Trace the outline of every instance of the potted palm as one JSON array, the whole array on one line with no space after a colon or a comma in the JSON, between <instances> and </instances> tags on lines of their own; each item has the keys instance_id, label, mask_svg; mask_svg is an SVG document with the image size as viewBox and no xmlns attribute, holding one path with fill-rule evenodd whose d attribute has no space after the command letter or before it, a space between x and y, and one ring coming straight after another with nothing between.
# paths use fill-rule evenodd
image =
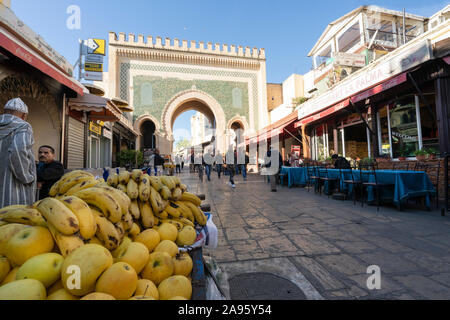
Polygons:
<instances>
[{"instance_id":1,"label":"potted palm","mask_svg":"<svg viewBox=\"0 0 450 320\"><path fill-rule=\"evenodd\" d=\"M427 152L423 150L416 150L414 153L416 157L417 161L423 161L425 160L427 156Z\"/></svg>"},{"instance_id":2,"label":"potted palm","mask_svg":"<svg viewBox=\"0 0 450 320\"><path fill-rule=\"evenodd\" d=\"M425 150L427 155L427 158L430 160L435 160L436 158L436 156L437 152L435 148L429 148Z\"/></svg>"}]
</instances>

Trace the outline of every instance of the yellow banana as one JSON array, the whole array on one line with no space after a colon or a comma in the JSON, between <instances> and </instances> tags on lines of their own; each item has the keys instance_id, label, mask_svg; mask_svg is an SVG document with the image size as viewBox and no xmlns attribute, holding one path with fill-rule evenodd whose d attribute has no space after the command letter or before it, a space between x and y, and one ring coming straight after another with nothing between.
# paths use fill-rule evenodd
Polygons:
<instances>
[{"instance_id":1,"label":"yellow banana","mask_svg":"<svg viewBox=\"0 0 450 320\"><path fill-rule=\"evenodd\" d=\"M124 227L125 232L129 231L132 227L133 223L133 218L131 214L132 213L127 213L126 215L122 216L123 227Z\"/></svg>"},{"instance_id":2,"label":"yellow banana","mask_svg":"<svg viewBox=\"0 0 450 320\"><path fill-rule=\"evenodd\" d=\"M108 185L115 188L119 183L119 177L117 173L113 173L108 176L107 183Z\"/></svg>"},{"instance_id":3,"label":"yellow banana","mask_svg":"<svg viewBox=\"0 0 450 320\"><path fill-rule=\"evenodd\" d=\"M0 226L3 226L8 224L8 222L0 220Z\"/></svg>"},{"instance_id":4,"label":"yellow banana","mask_svg":"<svg viewBox=\"0 0 450 320\"><path fill-rule=\"evenodd\" d=\"M195 206L195 205L188 201L187 201L183 203L190 209L193 214L195 218L195 221L202 226L205 226L207 222L207 219L203 212L201 211L199 207Z\"/></svg>"},{"instance_id":5,"label":"yellow banana","mask_svg":"<svg viewBox=\"0 0 450 320\"><path fill-rule=\"evenodd\" d=\"M145 175L143 175L140 183L139 184L139 199L142 201L148 201L150 197L150 189L151 185L150 182L149 177L146 173Z\"/></svg>"},{"instance_id":6,"label":"yellow banana","mask_svg":"<svg viewBox=\"0 0 450 320\"><path fill-rule=\"evenodd\" d=\"M95 218L90 208L86 202L74 196L69 197L61 198L61 202L75 214L79 223L80 231L80 235L86 240L87 240L95 236L97 228L97 224L96 223Z\"/></svg>"},{"instance_id":7,"label":"yellow banana","mask_svg":"<svg viewBox=\"0 0 450 320\"><path fill-rule=\"evenodd\" d=\"M137 221L140 217L140 212L137 200L132 200L131 203L129 211L133 217L133 219Z\"/></svg>"},{"instance_id":8,"label":"yellow banana","mask_svg":"<svg viewBox=\"0 0 450 320\"><path fill-rule=\"evenodd\" d=\"M161 176L160 178L161 182L165 185L172 191L174 188L175 190L176 185L172 179L168 176Z\"/></svg>"},{"instance_id":9,"label":"yellow banana","mask_svg":"<svg viewBox=\"0 0 450 320\"><path fill-rule=\"evenodd\" d=\"M151 176L150 177L150 182L152 187L158 192L160 192L163 186L163 185L159 177Z\"/></svg>"},{"instance_id":10,"label":"yellow banana","mask_svg":"<svg viewBox=\"0 0 450 320\"><path fill-rule=\"evenodd\" d=\"M181 211L179 210L179 206L172 202L170 202L168 206L165 209L166 212L171 216L175 218L179 218L181 214Z\"/></svg>"},{"instance_id":11,"label":"yellow banana","mask_svg":"<svg viewBox=\"0 0 450 320\"><path fill-rule=\"evenodd\" d=\"M113 197L119 204L121 209L122 215L124 215L128 213L130 205L131 205L131 201L127 194L119 190L109 186L99 186L101 187L98 187L103 189Z\"/></svg>"},{"instance_id":12,"label":"yellow banana","mask_svg":"<svg viewBox=\"0 0 450 320\"><path fill-rule=\"evenodd\" d=\"M38 205L37 209L47 221L51 223L58 231L64 235L69 236L74 234L80 230L79 222L75 214L68 208L59 200L52 198L46 198Z\"/></svg>"},{"instance_id":13,"label":"yellow banana","mask_svg":"<svg viewBox=\"0 0 450 320\"><path fill-rule=\"evenodd\" d=\"M83 200L90 205L92 205L100 209L100 210L111 222L116 223L121 220L122 214L122 209L119 203L112 194L103 188L105 187L95 187L93 188L85 189L78 192L73 196L75 196Z\"/></svg>"},{"instance_id":14,"label":"yellow banana","mask_svg":"<svg viewBox=\"0 0 450 320\"><path fill-rule=\"evenodd\" d=\"M184 184L180 184L180 186L179 186L183 193L187 191L187 186Z\"/></svg>"},{"instance_id":15,"label":"yellow banana","mask_svg":"<svg viewBox=\"0 0 450 320\"><path fill-rule=\"evenodd\" d=\"M172 193L169 188L165 185L163 186L162 187L160 193L161 197L165 200L168 200L170 197L171 199Z\"/></svg>"},{"instance_id":16,"label":"yellow banana","mask_svg":"<svg viewBox=\"0 0 450 320\"><path fill-rule=\"evenodd\" d=\"M93 187L100 183L98 180L93 180L87 180L79 183L75 185L67 191L64 195L67 196L71 196L78 192L79 191Z\"/></svg>"},{"instance_id":17,"label":"yellow banana","mask_svg":"<svg viewBox=\"0 0 450 320\"><path fill-rule=\"evenodd\" d=\"M198 207L200 206L202 201L201 200L200 198L193 194L188 192L184 192L186 193L183 193L180 199L181 201L185 201L193 203L194 205Z\"/></svg>"},{"instance_id":18,"label":"yellow banana","mask_svg":"<svg viewBox=\"0 0 450 320\"><path fill-rule=\"evenodd\" d=\"M171 199L175 201L176 201L180 200L183 193L181 189L182 188L176 187L173 191L171 195Z\"/></svg>"},{"instance_id":19,"label":"yellow banana","mask_svg":"<svg viewBox=\"0 0 450 320\"><path fill-rule=\"evenodd\" d=\"M119 173L119 184L125 185L125 187L128 183L130 178L130 172L126 171L123 171Z\"/></svg>"},{"instance_id":20,"label":"yellow banana","mask_svg":"<svg viewBox=\"0 0 450 320\"><path fill-rule=\"evenodd\" d=\"M85 181L91 181L96 179L91 175L81 174L70 179L64 180L59 184L58 194L63 195L74 186Z\"/></svg>"},{"instance_id":21,"label":"yellow banana","mask_svg":"<svg viewBox=\"0 0 450 320\"><path fill-rule=\"evenodd\" d=\"M120 184L115 188L125 193L127 193L127 186L122 184Z\"/></svg>"},{"instance_id":22,"label":"yellow banana","mask_svg":"<svg viewBox=\"0 0 450 320\"><path fill-rule=\"evenodd\" d=\"M132 179L130 179L127 185L127 193L128 197L132 200L134 200L138 199L139 195L139 187L137 183Z\"/></svg>"},{"instance_id":23,"label":"yellow banana","mask_svg":"<svg viewBox=\"0 0 450 320\"><path fill-rule=\"evenodd\" d=\"M98 238L94 236L95 237L90 238L92 239L86 240L85 239L85 244L97 244L103 246L103 244Z\"/></svg>"},{"instance_id":24,"label":"yellow banana","mask_svg":"<svg viewBox=\"0 0 450 320\"><path fill-rule=\"evenodd\" d=\"M140 183L142 178L143 174L142 170L138 169L136 169L131 172L131 179L135 181L137 184Z\"/></svg>"},{"instance_id":25,"label":"yellow banana","mask_svg":"<svg viewBox=\"0 0 450 320\"><path fill-rule=\"evenodd\" d=\"M68 180L75 177L75 176L84 175L88 175L90 174L82 170L74 170L76 171L72 171L65 174L52 186L49 192L49 196L52 197L56 196L59 192L59 190L60 186L66 182Z\"/></svg>"},{"instance_id":26,"label":"yellow banana","mask_svg":"<svg viewBox=\"0 0 450 320\"><path fill-rule=\"evenodd\" d=\"M155 216L154 218L155 224L154 222L154 227L152 228L156 229L161 223L161 222L160 218L159 218Z\"/></svg>"},{"instance_id":27,"label":"yellow banana","mask_svg":"<svg viewBox=\"0 0 450 320\"><path fill-rule=\"evenodd\" d=\"M119 246L125 236L125 230L123 221L119 221L118 223L114 224L116 230L117 230L119 237Z\"/></svg>"},{"instance_id":28,"label":"yellow banana","mask_svg":"<svg viewBox=\"0 0 450 320\"><path fill-rule=\"evenodd\" d=\"M186 218L181 218L177 219L173 219L182 223L183 223L184 226L188 226L195 227L194 223L188 219Z\"/></svg>"},{"instance_id":29,"label":"yellow banana","mask_svg":"<svg viewBox=\"0 0 450 320\"><path fill-rule=\"evenodd\" d=\"M10 206L0 210L0 220L9 223L16 223L23 224L31 226L47 226L46 222L39 211L35 209L25 206L22 208L14 206Z\"/></svg>"},{"instance_id":30,"label":"yellow banana","mask_svg":"<svg viewBox=\"0 0 450 320\"><path fill-rule=\"evenodd\" d=\"M154 212L155 217L159 218L160 219L168 219L168 215L167 211L164 210L164 211L157 213L158 212Z\"/></svg>"},{"instance_id":31,"label":"yellow banana","mask_svg":"<svg viewBox=\"0 0 450 320\"><path fill-rule=\"evenodd\" d=\"M183 217L188 219L193 223L195 222L195 218L191 210L181 201L176 201L175 204L179 206L179 210L181 211Z\"/></svg>"},{"instance_id":32,"label":"yellow banana","mask_svg":"<svg viewBox=\"0 0 450 320\"><path fill-rule=\"evenodd\" d=\"M139 224L133 223L133 225L131 229L129 230L128 235L133 241L134 241L134 240L139 233L140 235L141 230L139 226L137 225Z\"/></svg>"},{"instance_id":33,"label":"yellow banana","mask_svg":"<svg viewBox=\"0 0 450 320\"><path fill-rule=\"evenodd\" d=\"M180 177L174 176L172 178L176 185L176 187L179 187L181 184L181 180L178 178Z\"/></svg>"},{"instance_id":34,"label":"yellow banana","mask_svg":"<svg viewBox=\"0 0 450 320\"><path fill-rule=\"evenodd\" d=\"M72 252L85 244L82 238L81 238L79 234L75 234L70 236L64 235L58 231L56 227L50 223L48 223L48 228L54 239L56 244L64 258L66 257Z\"/></svg>"},{"instance_id":35,"label":"yellow banana","mask_svg":"<svg viewBox=\"0 0 450 320\"><path fill-rule=\"evenodd\" d=\"M163 199L162 199L160 194L152 187L150 190L151 190L150 197L150 202L154 212L162 212L164 209Z\"/></svg>"},{"instance_id":36,"label":"yellow banana","mask_svg":"<svg viewBox=\"0 0 450 320\"><path fill-rule=\"evenodd\" d=\"M150 206L149 202L139 202L139 204L141 215L140 219L141 219L142 226L147 229L153 227L154 225L154 215Z\"/></svg>"},{"instance_id":37,"label":"yellow banana","mask_svg":"<svg viewBox=\"0 0 450 320\"><path fill-rule=\"evenodd\" d=\"M100 215L94 214L97 225L97 229L96 236L108 250L113 250L118 247L119 243L120 236L114 224L104 217L98 216Z\"/></svg>"},{"instance_id":38,"label":"yellow banana","mask_svg":"<svg viewBox=\"0 0 450 320\"><path fill-rule=\"evenodd\" d=\"M168 223L173 225L178 229L176 230L181 231L184 226L181 222L171 219L165 219L160 221L163 223Z\"/></svg>"}]
</instances>

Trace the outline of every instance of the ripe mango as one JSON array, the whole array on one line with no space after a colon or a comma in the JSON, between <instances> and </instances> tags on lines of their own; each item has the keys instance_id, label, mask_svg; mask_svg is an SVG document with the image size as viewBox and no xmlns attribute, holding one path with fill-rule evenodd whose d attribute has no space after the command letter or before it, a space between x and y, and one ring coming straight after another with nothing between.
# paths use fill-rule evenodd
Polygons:
<instances>
[{"instance_id":1,"label":"ripe mango","mask_svg":"<svg viewBox=\"0 0 450 320\"><path fill-rule=\"evenodd\" d=\"M165 252L169 254L172 258L176 256L178 254L179 250L178 246L172 241L168 240L164 240L155 248L154 252Z\"/></svg>"},{"instance_id":2,"label":"ripe mango","mask_svg":"<svg viewBox=\"0 0 450 320\"><path fill-rule=\"evenodd\" d=\"M124 237L124 238L121 243L117 248L112 251L111 251L113 258L117 258L118 254L124 251L132 242L132 240L128 237Z\"/></svg>"},{"instance_id":3,"label":"ripe mango","mask_svg":"<svg viewBox=\"0 0 450 320\"><path fill-rule=\"evenodd\" d=\"M14 281L0 287L0 300L46 300L46 291L44 285L40 281L33 279L25 279L21 280Z\"/></svg>"},{"instance_id":4,"label":"ripe mango","mask_svg":"<svg viewBox=\"0 0 450 320\"><path fill-rule=\"evenodd\" d=\"M0 286L4 286L4 285L14 281L16 281L16 275L19 269L19 267L14 267L16 268L13 268L3 280L3 281L0 285Z\"/></svg>"},{"instance_id":5,"label":"ripe mango","mask_svg":"<svg viewBox=\"0 0 450 320\"><path fill-rule=\"evenodd\" d=\"M77 297L69 293L66 289L62 288L54 292L47 297L47 300L63 301L70 300L79 300L79 297Z\"/></svg>"},{"instance_id":6,"label":"ripe mango","mask_svg":"<svg viewBox=\"0 0 450 320\"><path fill-rule=\"evenodd\" d=\"M54 253L46 253L34 257L28 260L20 267L16 276L16 280L27 279L35 279L40 281L47 288L54 284L61 276L61 269L64 259L62 255Z\"/></svg>"},{"instance_id":7,"label":"ripe mango","mask_svg":"<svg viewBox=\"0 0 450 320\"><path fill-rule=\"evenodd\" d=\"M172 258L168 253L164 252L155 252L150 255L149 262L142 272L141 274L142 278L150 280L156 285L158 285L164 280L169 277L173 275L174 268L174 264Z\"/></svg>"},{"instance_id":8,"label":"ripe mango","mask_svg":"<svg viewBox=\"0 0 450 320\"><path fill-rule=\"evenodd\" d=\"M131 265L138 275L141 272L148 262L149 256L150 255L148 249L144 244L137 242L131 242L128 246L118 253L116 260L116 262L125 262Z\"/></svg>"},{"instance_id":9,"label":"ripe mango","mask_svg":"<svg viewBox=\"0 0 450 320\"><path fill-rule=\"evenodd\" d=\"M104 293L108 294L112 296L118 300L127 300L131 298L136 289L137 285L137 274L133 267L127 263L123 262L119 262L114 264L103 273L98 280L95 287L95 291Z\"/></svg>"},{"instance_id":10,"label":"ripe mango","mask_svg":"<svg viewBox=\"0 0 450 320\"><path fill-rule=\"evenodd\" d=\"M176 241L178 235L178 231L177 227L172 224L168 223L164 223L160 225L158 229L158 232L160 235L161 240L170 240L174 242Z\"/></svg>"},{"instance_id":11,"label":"ripe mango","mask_svg":"<svg viewBox=\"0 0 450 320\"><path fill-rule=\"evenodd\" d=\"M63 284L66 290L73 295L78 296L84 296L94 291L97 280L103 272L113 264L113 259L111 253L105 248L96 244L87 244L77 249L67 256L62 265L61 276ZM79 288L75 287L77 278L79 274ZM80 271L78 275L77 269Z\"/></svg>"},{"instance_id":12,"label":"ripe mango","mask_svg":"<svg viewBox=\"0 0 450 320\"><path fill-rule=\"evenodd\" d=\"M160 285L159 284L158 289L160 296L160 300L168 300L174 297L182 297L190 301L192 294L192 285L188 278L180 275L176 275L162 281Z\"/></svg>"},{"instance_id":13,"label":"ripe mango","mask_svg":"<svg viewBox=\"0 0 450 320\"><path fill-rule=\"evenodd\" d=\"M5 255L4 251L9 240L18 232L24 229L30 228L30 226L27 226L22 224L12 223L11 223L6 225L0 226L0 255Z\"/></svg>"},{"instance_id":14,"label":"ripe mango","mask_svg":"<svg viewBox=\"0 0 450 320\"><path fill-rule=\"evenodd\" d=\"M20 266L33 257L45 253L52 252L54 245L54 241L50 231L46 228L38 226L27 228L14 234L7 243L5 249L5 254L13 266Z\"/></svg>"},{"instance_id":15,"label":"ripe mango","mask_svg":"<svg viewBox=\"0 0 450 320\"><path fill-rule=\"evenodd\" d=\"M144 231L137 235L134 241L142 243L147 246L148 249L150 253L153 252L156 247L160 242L161 241L159 233L154 229L148 229Z\"/></svg>"},{"instance_id":16,"label":"ripe mango","mask_svg":"<svg viewBox=\"0 0 450 320\"><path fill-rule=\"evenodd\" d=\"M6 257L2 256L0 256L0 283L4 280L9 273L11 269L11 267L9 261Z\"/></svg>"},{"instance_id":17,"label":"ripe mango","mask_svg":"<svg viewBox=\"0 0 450 320\"><path fill-rule=\"evenodd\" d=\"M95 292L90 294L89 294L80 299L81 300L116 300L114 297L108 294Z\"/></svg>"},{"instance_id":18,"label":"ripe mango","mask_svg":"<svg viewBox=\"0 0 450 320\"><path fill-rule=\"evenodd\" d=\"M158 290L156 286L151 280L145 279L139 279L138 281L136 290L134 294L135 297L140 296L151 297L156 300L159 300L159 294Z\"/></svg>"}]
</instances>

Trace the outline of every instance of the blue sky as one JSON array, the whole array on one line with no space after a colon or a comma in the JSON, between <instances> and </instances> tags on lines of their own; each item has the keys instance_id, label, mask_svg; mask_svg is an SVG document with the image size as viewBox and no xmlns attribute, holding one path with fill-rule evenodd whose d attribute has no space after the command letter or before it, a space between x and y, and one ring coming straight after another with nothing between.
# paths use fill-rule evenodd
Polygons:
<instances>
[{"instance_id":1,"label":"blue sky","mask_svg":"<svg viewBox=\"0 0 450 320\"><path fill-rule=\"evenodd\" d=\"M371 1L349 0L328 0L314 1L292 0L131 0L124 1L114 0L46 0L37 1L22 0L11 0L12 8L16 15L41 36L56 50L74 64L78 58L78 39L97 38L107 38L109 31L130 33L175 38L250 47L265 48L267 61L267 83L281 83L293 73L303 74L311 70L311 59L306 56L329 23L358 7L365 4L371 4L399 11L405 8L408 13L429 16L446 6L450 1L436 0L375 0ZM78 5L81 10L81 30L69 30L66 26L66 22L70 15L65 12L70 5ZM189 129L190 123L186 114L177 119L174 129L181 128Z\"/></svg>"}]
</instances>

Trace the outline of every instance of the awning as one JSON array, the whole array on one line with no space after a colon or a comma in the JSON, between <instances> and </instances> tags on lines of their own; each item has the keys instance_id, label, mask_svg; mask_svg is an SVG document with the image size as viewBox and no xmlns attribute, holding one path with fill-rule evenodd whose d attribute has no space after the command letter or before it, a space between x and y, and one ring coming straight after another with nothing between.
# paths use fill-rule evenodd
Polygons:
<instances>
[{"instance_id":1,"label":"awning","mask_svg":"<svg viewBox=\"0 0 450 320\"><path fill-rule=\"evenodd\" d=\"M108 99L98 96L91 94L86 94L83 96L78 96L77 98L73 98L69 99L68 104L69 108L73 110L89 112L89 116L90 120L95 120L114 122L119 121L122 114L120 110Z\"/></svg>"},{"instance_id":2,"label":"awning","mask_svg":"<svg viewBox=\"0 0 450 320\"><path fill-rule=\"evenodd\" d=\"M405 72L382 83L343 101L321 112L303 119L295 123L294 127L297 128L301 127L324 118L345 108L349 106L351 101L352 103L356 103L363 100L399 85L407 81L407 73Z\"/></svg>"},{"instance_id":3,"label":"awning","mask_svg":"<svg viewBox=\"0 0 450 320\"><path fill-rule=\"evenodd\" d=\"M290 125L295 122L298 118L298 111L294 111L294 112L272 124L262 129L255 134L246 137L246 145L253 143L260 142L274 137L283 134L283 130Z\"/></svg>"},{"instance_id":4,"label":"awning","mask_svg":"<svg viewBox=\"0 0 450 320\"><path fill-rule=\"evenodd\" d=\"M33 52L33 50L14 36L4 28L0 26L0 46L27 63L60 83L76 92L78 94L82 96L84 95L84 87L78 81L59 70L37 54Z\"/></svg>"},{"instance_id":5,"label":"awning","mask_svg":"<svg viewBox=\"0 0 450 320\"><path fill-rule=\"evenodd\" d=\"M304 126L315 121L319 120L336 112L345 108L350 105L350 99L347 99L343 101L319 113L301 120L301 121L295 123L294 127L297 128Z\"/></svg>"}]
</instances>

